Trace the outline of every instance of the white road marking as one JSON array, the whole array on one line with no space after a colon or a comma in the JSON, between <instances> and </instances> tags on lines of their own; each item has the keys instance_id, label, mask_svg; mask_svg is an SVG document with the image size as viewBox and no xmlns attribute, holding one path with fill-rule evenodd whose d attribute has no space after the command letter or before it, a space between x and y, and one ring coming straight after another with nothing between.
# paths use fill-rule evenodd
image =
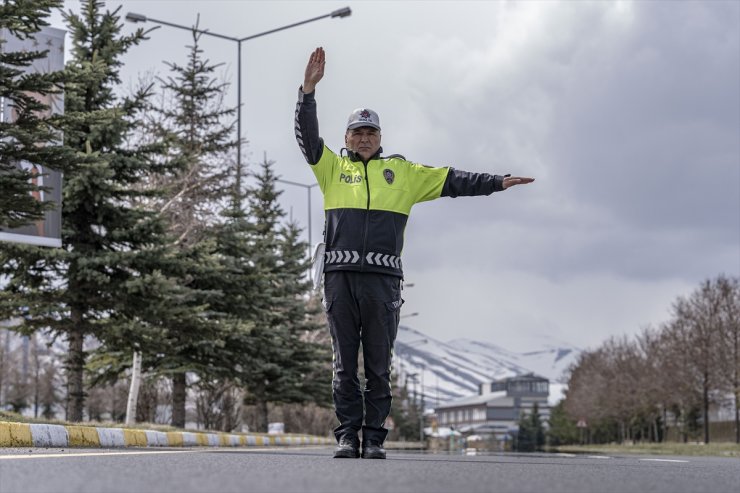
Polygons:
<instances>
[{"instance_id":1,"label":"white road marking","mask_svg":"<svg viewBox=\"0 0 740 493\"><path fill-rule=\"evenodd\" d=\"M601 456L589 455L591 456L587 456L587 458L598 459L610 459L613 457L605 456Z\"/></svg>"},{"instance_id":2,"label":"white road marking","mask_svg":"<svg viewBox=\"0 0 740 493\"><path fill-rule=\"evenodd\" d=\"M168 451L157 451L121 452L96 452L74 453L62 453L48 454L42 453L26 455L0 455L0 460L12 460L31 459L54 458L79 457L98 456L138 455L151 454L169 454L186 453L199 452L202 450L172 450Z\"/></svg>"},{"instance_id":3,"label":"white road marking","mask_svg":"<svg viewBox=\"0 0 740 493\"><path fill-rule=\"evenodd\" d=\"M36 453L20 455L0 455L0 460L42 459L45 458L57 458L103 456L142 455L149 454L168 454L191 453L204 453L218 451L241 452L275 452L289 450L289 448L265 447L234 448L226 447L205 447L180 450L151 450L143 451L99 452L79 452L44 454L46 453ZM298 449L300 450L322 448L321 446L309 446Z\"/></svg>"},{"instance_id":4,"label":"white road marking","mask_svg":"<svg viewBox=\"0 0 740 493\"><path fill-rule=\"evenodd\" d=\"M686 460L682 460L666 459L638 459L638 460L643 461L647 461L666 462L683 463L687 463L690 461Z\"/></svg>"}]
</instances>

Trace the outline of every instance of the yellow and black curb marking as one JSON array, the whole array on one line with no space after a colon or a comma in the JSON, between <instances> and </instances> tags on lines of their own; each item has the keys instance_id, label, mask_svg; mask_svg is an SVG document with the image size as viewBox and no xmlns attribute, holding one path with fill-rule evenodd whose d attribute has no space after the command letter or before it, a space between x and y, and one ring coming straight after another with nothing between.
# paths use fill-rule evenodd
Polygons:
<instances>
[{"instance_id":1,"label":"yellow and black curb marking","mask_svg":"<svg viewBox=\"0 0 740 493\"><path fill-rule=\"evenodd\" d=\"M332 440L328 438L305 435L288 434L280 435L254 434L238 434L177 431L171 432L163 432L147 430L67 425L35 424L8 422L0 422L0 447L84 447L88 448L101 447L189 447L194 446L223 447L276 446L318 445L334 444Z\"/></svg>"}]
</instances>

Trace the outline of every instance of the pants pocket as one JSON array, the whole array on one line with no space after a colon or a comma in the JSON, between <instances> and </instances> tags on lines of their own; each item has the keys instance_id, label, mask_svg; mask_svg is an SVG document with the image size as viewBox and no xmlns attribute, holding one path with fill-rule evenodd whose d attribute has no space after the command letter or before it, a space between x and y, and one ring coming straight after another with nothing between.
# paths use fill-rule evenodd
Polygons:
<instances>
[{"instance_id":1,"label":"pants pocket","mask_svg":"<svg viewBox=\"0 0 740 493\"><path fill-rule=\"evenodd\" d=\"M405 301L401 298L398 299L398 300L386 302L385 305L388 311L395 311L399 310Z\"/></svg>"}]
</instances>

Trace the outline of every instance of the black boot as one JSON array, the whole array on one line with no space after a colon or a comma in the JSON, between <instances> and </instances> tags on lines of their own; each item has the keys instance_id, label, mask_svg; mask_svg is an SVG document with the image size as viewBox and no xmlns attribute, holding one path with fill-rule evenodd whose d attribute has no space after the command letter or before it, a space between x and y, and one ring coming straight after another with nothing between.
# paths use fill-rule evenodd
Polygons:
<instances>
[{"instance_id":1,"label":"black boot","mask_svg":"<svg viewBox=\"0 0 740 493\"><path fill-rule=\"evenodd\" d=\"M357 437L348 436L344 435L346 436L341 437L337 446L334 452L334 458L360 458L359 441Z\"/></svg>"},{"instance_id":2,"label":"black boot","mask_svg":"<svg viewBox=\"0 0 740 493\"><path fill-rule=\"evenodd\" d=\"M386 453L381 443L373 440L363 440L362 454L362 458L369 459L386 459Z\"/></svg>"}]
</instances>

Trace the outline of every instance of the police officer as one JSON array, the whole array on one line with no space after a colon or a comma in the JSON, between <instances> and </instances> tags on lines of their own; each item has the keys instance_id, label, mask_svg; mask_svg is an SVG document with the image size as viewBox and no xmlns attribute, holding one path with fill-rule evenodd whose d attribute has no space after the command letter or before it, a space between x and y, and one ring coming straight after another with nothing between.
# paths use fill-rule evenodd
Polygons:
<instances>
[{"instance_id":1,"label":"police officer","mask_svg":"<svg viewBox=\"0 0 740 493\"><path fill-rule=\"evenodd\" d=\"M298 97L295 124L297 142L316 177L324 198L325 225L324 301L333 347L333 400L339 425L334 431L338 444L334 453L335 458L362 458L385 459L383 444L387 434L384 424L391 407L391 363L401 304L401 282L403 275L400 253L403 245L404 231L411 208L416 203L443 197L484 195L534 181L530 178L471 173L449 168L436 168L410 162L398 155L381 157L381 129L378 113L362 107L350 113L345 134L346 155L342 152L338 155L327 147L319 135L314 88L324 75L325 55L323 48L317 48L310 56ZM362 343L366 386L361 390L358 374L358 355ZM358 438L362 431L362 451Z\"/></svg>"}]
</instances>

